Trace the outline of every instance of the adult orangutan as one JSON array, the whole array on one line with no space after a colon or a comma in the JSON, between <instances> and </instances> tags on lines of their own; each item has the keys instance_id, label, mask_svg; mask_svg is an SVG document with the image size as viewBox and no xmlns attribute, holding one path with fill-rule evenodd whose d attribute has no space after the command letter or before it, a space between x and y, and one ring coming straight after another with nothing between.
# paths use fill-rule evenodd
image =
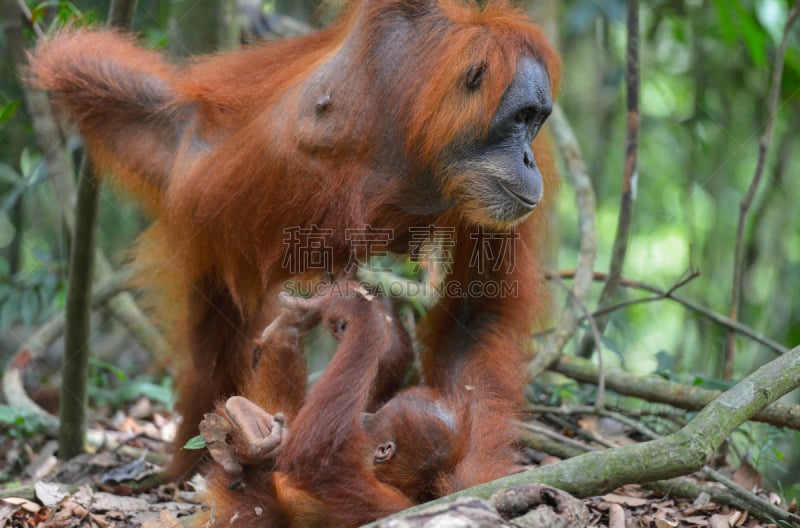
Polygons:
<instances>
[{"instance_id":1,"label":"adult orangutan","mask_svg":"<svg viewBox=\"0 0 800 528\"><path fill-rule=\"evenodd\" d=\"M66 30L40 43L30 57L29 81L50 91L54 103L76 122L97 167L110 172L154 214L156 221L137 246L148 286L163 297L161 319L169 323L177 352L189 359L178 381L178 410L184 417L176 441L178 448L197 433L197 425L218 400L241 392L251 361L252 339L277 313L276 294L292 276L318 276L322 268L335 272L368 252L352 231L390 233L385 248L400 254L419 251L419 232L447 233L449 262L443 295L420 328L425 383L451 394L476 390L493 398L496 416L511 418L521 402L525 342L546 298L538 256L545 214L531 214L543 198L543 188L556 177L545 145L536 137L551 108L560 62L539 28L503 0L489 1L482 6L460 0L353 0L347 4L337 22L313 35L202 58L183 67L172 66L161 54L136 47L128 37L107 30ZM299 262L295 251L310 231L323 237L324 259ZM177 450L171 470L173 477L187 477L198 461L195 453Z\"/></svg>"}]
</instances>

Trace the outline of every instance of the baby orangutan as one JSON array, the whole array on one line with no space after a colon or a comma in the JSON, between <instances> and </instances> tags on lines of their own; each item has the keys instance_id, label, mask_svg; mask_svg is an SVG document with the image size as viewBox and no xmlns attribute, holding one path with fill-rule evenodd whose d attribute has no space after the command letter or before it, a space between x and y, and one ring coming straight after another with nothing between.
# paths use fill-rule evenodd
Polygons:
<instances>
[{"instance_id":1,"label":"baby orangutan","mask_svg":"<svg viewBox=\"0 0 800 528\"><path fill-rule=\"evenodd\" d=\"M493 413L493 399L473 389L443 392L435 387L416 387L399 392L399 383L413 358L409 336L392 310L388 300L371 295L356 282L346 281L331 283L310 300L282 295L283 312L262 334L253 357L255 367L245 393L217 405L215 414L207 414L199 427L216 464L208 477L216 522L269 526L356 526L390 514L407 507L517 470L512 438ZM300 338L321 321L340 343L329 367L305 399L291 400L305 391L305 360Z\"/></svg>"}]
</instances>

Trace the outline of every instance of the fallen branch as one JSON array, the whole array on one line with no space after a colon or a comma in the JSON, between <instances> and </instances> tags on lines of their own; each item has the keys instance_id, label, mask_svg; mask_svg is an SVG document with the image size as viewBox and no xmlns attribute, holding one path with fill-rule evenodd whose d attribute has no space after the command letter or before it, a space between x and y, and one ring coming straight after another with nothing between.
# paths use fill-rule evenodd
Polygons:
<instances>
[{"instance_id":1,"label":"fallen branch","mask_svg":"<svg viewBox=\"0 0 800 528\"><path fill-rule=\"evenodd\" d=\"M643 487L681 497L697 498L705 492L716 504L727 504L750 512L760 519L789 521L792 517L786 511L737 485L709 467L704 467L702 472L719 483L723 484L724 488L685 477L678 477L671 479L647 483ZM528 434L523 434L522 441L530 447L563 458L572 458L597 449L554 432L549 429L528 423L520 423L520 428ZM577 406L568 410L588 414L597 413L594 408L586 406ZM658 436L648 432L644 432L639 424L635 429L649 437ZM608 415L608 412L600 412L601 415Z\"/></svg>"},{"instance_id":2,"label":"fallen branch","mask_svg":"<svg viewBox=\"0 0 800 528\"><path fill-rule=\"evenodd\" d=\"M637 397L653 403L662 403L688 410L700 410L710 402L721 395L719 391L681 384L654 375L636 376L617 368L604 367L604 377L607 388L623 395ZM780 427L787 427L800 431L800 405L781 402L774 402L753 415L749 419ZM599 373L597 368L591 361L571 356L562 356L557 364L553 366L552 370L582 383L597 383Z\"/></svg>"}]
</instances>

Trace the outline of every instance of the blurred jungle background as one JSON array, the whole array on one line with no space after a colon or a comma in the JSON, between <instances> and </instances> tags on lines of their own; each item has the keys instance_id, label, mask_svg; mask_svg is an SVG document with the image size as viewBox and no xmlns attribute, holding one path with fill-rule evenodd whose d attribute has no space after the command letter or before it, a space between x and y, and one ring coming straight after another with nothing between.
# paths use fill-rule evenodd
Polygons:
<instances>
[{"instance_id":1,"label":"blurred jungle background","mask_svg":"<svg viewBox=\"0 0 800 528\"><path fill-rule=\"evenodd\" d=\"M759 157L759 145L768 120L771 79L790 3L785 0L651 0L640 3L640 70L641 82L639 154L629 245L622 276L667 290L689 277L674 293L703 307L706 313L669 300L634 304L613 312L603 338L605 364L621 366L634 374L654 373L689 384L723 389L775 356L755 340L737 336L731 361L726 362L728 331L707 314L730 315L739 206L751 186ZM54 182L17 74L25 51L38 37L30 22L47 32L58 25L103 22L108 2L97 0L0 0L0 237L0 370L36 328L64 309L71 236L64 214L71 206L81 145L74 133L67 138L73 181ZM626 131L625 86L626 1L550 0L523 4L555 39L564 61L560 102L577 138L597 197L598 272L608 272L620 206ZM757 334L789 348L800 343L800 256L800 70L800 32L796 26L789 38L772 135L766 152L765 165L744 225L742 292L738 320ZM133 29L148 46L167 50L176 60L257 40L301 33L324 23L336 6L333 0L320 7L308 0L138 0ZM168 368L151 360L149 352L134 344L112 307L96 312L91 363L90 408L111 410L144 394L168 407L172 399ZM800 496L800 436L794 431L748 422L731 437L728 454L736 465L745 461L767 476L772 488L787 500ZM134 240L149 219L133 202L103 186L96 243L115 269L123 268ZM578 244L577 213L572 189L565 180L559 192L559 255L552 262L552 271L574 269ZM56 343L25 380L44 400L48 389L58 388L60 353ZM593 397L571 380L550 374L539 385L555 402L585 402ZM36 432L36 421L22 419L10 405L0 406L0 435L19 437ZM640 289L622 288L615 301L647 297ZM602 284L598 282L588 303L593 308ZM15 475L6 472L0 481L12 481Z\"/></svg>"}]
</instances>

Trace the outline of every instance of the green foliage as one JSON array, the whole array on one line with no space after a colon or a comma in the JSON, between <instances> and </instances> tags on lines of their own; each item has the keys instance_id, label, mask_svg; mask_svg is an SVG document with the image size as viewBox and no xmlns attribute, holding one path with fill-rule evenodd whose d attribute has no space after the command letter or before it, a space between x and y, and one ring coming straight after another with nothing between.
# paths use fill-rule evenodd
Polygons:
<instances>
[{"instance_id":1,"label":"green foliage","mask_svg":"<svg viewBox=\"0 0 800 528\"><path fill-rule=\"evenodd\" d=\"M121 395L125 400L130 401L137 397L142 396L162 404L169 410L173 409L175 401L175 393L172 378L166 377L156 383L145 377L139 377L134 379L122 389Z\"/></svg>"},{"instance_id":2,"label":"green foliage","mask_svg":"<svg viewBox=\"0 0 800 528\"><path fill-rule=\"evenodd\" d=\"M705 389L723 392L728 390L735 385L735 381L702 377L697 375L692 382L692 386L697 386Z\"/></svg>"},{"instance_id":3,"label":"green foliage","mask_svg":"<svg viewBox=\"0 0 800 528\"><path fill-rule=\"evenodd\" d=\"M34 153L27 149L24 149L19 162L21 169L21 174L16 171L9 163L0 162L0 183L10 185L11 189L5 195L0 203L0 216L6 215L25 193L34 189L43 183L47 177L47 173L41 161L41 157L38 153Z\"/></svg>"},{"instance_id":4,"label":"green foliage","mask_svg":"<svg viewBox=\"0 0 800 528\"><path fill-rule=\"evenodd\" d=\"M161 403L170 410L174 407L174 391L172 379L168 377L163 378L158 384L145 376L129 378L126 373L115 365L90 357L90 376L88 388L88 396L93 407L108 406L114 408L120 408L125 404L142 397Z\"/></svg>"},{"instance_id":5,"label":"green foliage","mask_svg":"<svg viewBox=\"0 0 800 528\"><path fill-rule=\"evenodd\" d=\"M20 105L20 101L14 100L1 105L0 106L0 125L10 120L15 116L18 109Z\"/></svg>"},{"instance_id":6,"label":"green foliage","mask_svg":"<svg viewBox=\"0 0 800 528\"><path fill-rule=\"evenodd\" d=\"M762 469L768 468L780 475L784 478L788 476L786 468L787 456L784 451L787 447L791 447L791 441L796 442L800 436L797 431L788 432L776 427L761 423L747 422L737 429L731 437L731 446L730 453L732 465L736 467L745 462Z\"/></svg>"},{"instance_id":7,"label":"green foliage","mask_svg":"<svg viewBox=\"0 0 800 528\"><path fill-rule=\"evenodd\" d=\"M183 449L195 450L200 449L205 449L206 445L205 440L199 435L191 438L184 444Z\"/></svg>"},{"instance_id":8,"label":"green foliage","mask_svg":"<svg viewBox=\"0 0 800 528\"><path fill-rule=\"evenodd\" d=\"M66 284L60 277L60 273L63 269L63 263L54 260L51 255L43 251L34 250L31 255L39 262L40 266L28 271L9 276L8 261L0 260L0 326L8 327L18 322L28 325L40 322L55 311L63 307L66 291Z\"/></svg>"},{"instance_id":9,"label":"green foliage","mask_svg":"<svg viewBox=\"0 0 800 528\"><path fill-rule=\"evenodd\" d=\"M725 0L714 0L714 4L718 14L719 28L720 35L726 43L733 44L742 41L744 42L751 59L756 66L763 68L766 64L766 57L764 53L769 36L765 30L760 24L754 12L747 10L741 2L733 2Z\"/></svg>"},{"instance_id":10,"label":"green foliage","mask_svg":"<svg viewBox=\"0 0 800 528\"><path fill-rule=\"evenodd\" d=\"M0 430L5 430L5 433L16 439L22 440L45 430L43 421L38 415L27 413L4 404L0 404Z\"/></svg>"}]
</instances>

